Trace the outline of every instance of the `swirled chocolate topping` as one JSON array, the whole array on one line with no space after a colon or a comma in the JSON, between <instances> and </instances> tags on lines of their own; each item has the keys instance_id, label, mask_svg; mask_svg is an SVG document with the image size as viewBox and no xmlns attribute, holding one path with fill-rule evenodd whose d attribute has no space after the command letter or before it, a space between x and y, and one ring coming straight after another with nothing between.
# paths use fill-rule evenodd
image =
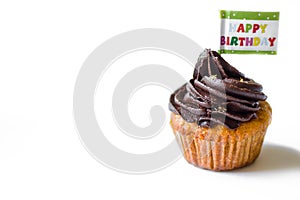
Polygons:
<instances>
[{"instance_id":1,"label":"swirled chocolate topping","mask_svg":"<svg viewBox=\"0 0 300 200\"><path fill-rule=\"evenodd\" d=\"M262 86L253 80L248 78L224 60L217 52L206 49L199 57L194 70L193 78L187 83L182 86L173 93L170 98L169 109L173 112L182 116L182 118L188 122L196 122L199 126L210 127L221 123L231 129L239 127L242 122L246 122L257 117L256 112L260 109L259 102L267 99L267 97L262 91Z\"/></svg>"}]
</instances>

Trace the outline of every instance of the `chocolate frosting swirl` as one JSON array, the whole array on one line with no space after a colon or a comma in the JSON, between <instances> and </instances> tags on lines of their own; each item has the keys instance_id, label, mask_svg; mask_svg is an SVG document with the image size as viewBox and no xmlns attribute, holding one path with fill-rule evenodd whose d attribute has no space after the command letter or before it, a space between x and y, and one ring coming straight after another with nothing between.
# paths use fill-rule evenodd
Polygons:
<instances>
[{"instance_id":1,"label":"chocolate frosting swirl","mask_svg":"<svg viewBox=\"0 0 300 200\"><path fill-rule=\"evenodd\" d=\"M262 86L253 80L248 78L224 60L216 51L212 51L209 49L205 49L203 53L201 53L195 66L193 77L190 81L182 86L173 93L170 98L169 109L173 112L182 116L182 118L188 122L196 122L199 126L210 127L221 123L231 129L239 127L242 122L246 122L257 117L256 112L260 109L259 105L259 101L263 101L267 99L267 97L262 91Z\"/></svg>"}]
</instances>

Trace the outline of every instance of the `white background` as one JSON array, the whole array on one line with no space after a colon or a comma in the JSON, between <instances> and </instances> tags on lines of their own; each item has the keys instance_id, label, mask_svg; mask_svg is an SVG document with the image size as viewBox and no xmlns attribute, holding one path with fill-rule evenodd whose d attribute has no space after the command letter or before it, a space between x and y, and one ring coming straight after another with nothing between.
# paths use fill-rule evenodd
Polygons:
<instances>
[{"instance_id":1,"label":"white background","mask_svg":"<svg viewBox=\"0 0 300 200\"><path fill-rule=\"evenodd\" d=\"M298 104L299 78L300 70L298 53L300 44L298 38L299 7L296 1L218 1L210 3L209 1L153 1L55 1L1 1L0 6L0 171L0 199L169 199L284 199L300 199L299 189L300 173L300 133L298 125L300 108ZM155 173L143 175L132 175L120 173L103 166L90 156L81 143L76 131L72 113L72 95L76 78L82 64L89 54L101 43L117 34L134 29L143 28L160 28L169 29L183 34L197 42L203 47L218 49L219 41L219 9L266 11L280 11L278 50L278 56L246 55L223 55L229 62L250 77L263 84L264 90L273 109L273 121L267 133L265 147L259 160L252 166L235 172L217 173L199 169L190 165L182 158L168 168ZM183 75L188 80L192 75L192 69L187 67ZM162 106L166 105L169 92L161 96ZM159 136L166 142L173 137L169 130L168 136ZM134 148L126 150L138 153L140 145L136 144ZM148 116L149 109L142 113L137 113L138 116ZM136 120L134 109L129 108L132 118ZM143 152L151 151L151 145L147 144ZM158 144L152 151L162 148L164 144ZM131 101L139 102L138 94Z\"/></svg>"}]
</instances>

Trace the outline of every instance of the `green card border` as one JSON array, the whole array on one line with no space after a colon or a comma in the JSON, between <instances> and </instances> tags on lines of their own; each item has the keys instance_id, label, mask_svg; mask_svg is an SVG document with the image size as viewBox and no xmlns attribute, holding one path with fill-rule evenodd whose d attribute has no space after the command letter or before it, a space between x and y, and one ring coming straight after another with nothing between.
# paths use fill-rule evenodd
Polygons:
<instances>
[{"instance_id":1,"label":"green card border","mask_svg":"<svg viewBox=\"0 0 300 200\"><path fill-rule=\"evenodd\" d=\"M279 20L279 18L280 12L265 12L241 11L224 10L220 10L220 15L221 19L230 19L249 20L268 20L272 21L275 20Z\"/></svg>"},{"instance_id":2,"label":"green card border","mask_svg":"<svg viewBox=\"0 0 300 200\"><path fill-rule=\"evenodd\" d=\"M222 49L218 51L221 54L254 54L269 55L277 55L277 51L263 51L257 50L259 51L253 50L228 50Z\"/></svg>"}]
</instances>

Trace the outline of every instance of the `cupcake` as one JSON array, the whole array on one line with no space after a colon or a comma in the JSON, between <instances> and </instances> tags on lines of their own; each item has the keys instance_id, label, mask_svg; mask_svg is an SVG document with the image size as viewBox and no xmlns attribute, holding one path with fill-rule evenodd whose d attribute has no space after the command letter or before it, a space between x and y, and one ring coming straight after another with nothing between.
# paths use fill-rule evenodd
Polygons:
<instances>
[{"instance_id":1,"label":"cupcake","mask_svg":"<svg viewBox=\"0 0 300 200\"><path fill-rule=\"evenodd\" d=\"M194 69L193 78L174 92L170 98L169 108L171 111L171 126L184 155L185 159L190 163L198 167L216 171L221 171L230 170L246 166L254 162L260 153L266 131L268 126L271 122L271 117L272 111L270 105L266 102L267 97L262 91L262 86L240 72L223 59L217 52L206 49L199 57Z\"/></svg>"}]
</instances>

